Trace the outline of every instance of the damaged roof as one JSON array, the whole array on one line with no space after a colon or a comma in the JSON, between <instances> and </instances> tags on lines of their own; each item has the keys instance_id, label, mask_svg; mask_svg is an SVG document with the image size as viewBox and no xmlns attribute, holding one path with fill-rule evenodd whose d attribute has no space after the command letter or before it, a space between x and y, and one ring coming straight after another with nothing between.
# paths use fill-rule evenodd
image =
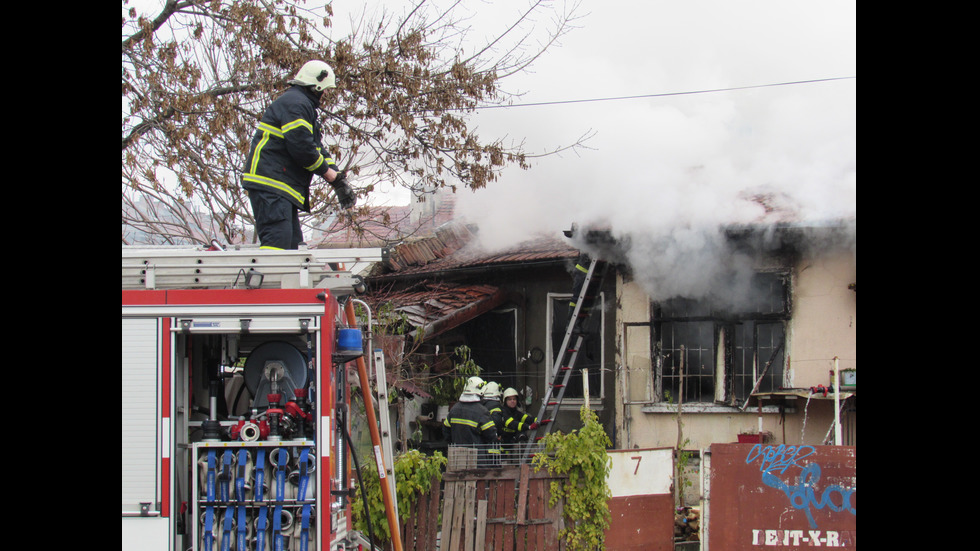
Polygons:
<instances>
[{"instance_id":1,"label":"damaged roof","mask_svg":"<svg viewBox=\"0 0 980 551\"><path fill-rule=\"evenodd\" d=\"M421 330L421 339L425 340L435 337L506 303L520 300L519 296L490 285L425 282L408 290L386 294L382 297L374 297L379 303L391 302L396 312L405 316L406 320L415 330L409 334L415 338Z\"/></svg>"},{"instance_id":2,"label":"damaged roof","mask_svg":"<svg viewBox=\"0 0 980 551\"><path fill-rule=\"evenodd\" d=\"M440 226L432 237L403 242L383 249L383 271L372 275L371 280L385 280L403 278L416 279L424 274L434 274L440 272L497 267L542 262L557 262L577 258L580 251L567 242L556 237L541 236L506 249L495 251L483 251L476 242L474 231L468 226L454 222Z\"/></svg>"},{"instance_id":3,"label":"damaged roof","mask_svg":"<svg viewBox=\"0 0 980 551\"><path fill-rule=\"evenodd\" d=\"M492 285L445 282L442 278L451 273L488 270L505 266L524 266L540 262L555 263L577 258L580 251L559 239L544 237L532 240L503 251L486 252L477 247L473 229L463 224L454 222L438 227L433 236L400 243L384 250L381 270L368 278L372 288L372 300L378 304L391 302L397 312L403 314L416 331L422 331L423 340L439 335L502 305L521 301L522 297ZM396 291L391 290L396 282L403 283L407 281L415 282L408 288Z\"/></svg>"}]
</instances>

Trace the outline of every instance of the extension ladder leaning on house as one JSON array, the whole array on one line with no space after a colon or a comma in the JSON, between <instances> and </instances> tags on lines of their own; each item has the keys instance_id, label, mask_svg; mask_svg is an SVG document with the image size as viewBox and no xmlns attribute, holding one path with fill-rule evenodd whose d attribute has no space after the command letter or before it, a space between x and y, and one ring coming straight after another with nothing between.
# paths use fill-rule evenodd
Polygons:
<instances>
[{"instance_id":1,"label":"extension ladder leaning on house","mask_svg":"<svg viewBox=\"0 0 980 551\"><path fill-rule=\"evenodd\" d=\"M595 317L592 316L594 303L599 294L599 289L607 267L607 262L582 254L576 266L578 272L573 293L573 308L562 343L554 363L555 368L552 380L548 383L537 418L542 434L537 436L538 429L531 430L528 435L528 444L523 453L522 462L536 443L550 432L552 424L558 413L571 373L575 366L580 348L586 335L595 329Z\"/></svg>"}]
</instances>

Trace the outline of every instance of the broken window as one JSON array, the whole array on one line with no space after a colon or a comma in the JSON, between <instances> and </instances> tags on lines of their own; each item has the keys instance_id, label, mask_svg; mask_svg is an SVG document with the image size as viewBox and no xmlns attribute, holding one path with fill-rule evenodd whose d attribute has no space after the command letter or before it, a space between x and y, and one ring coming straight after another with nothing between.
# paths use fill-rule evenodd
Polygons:
<instances>
[{"instance_id":1,"label":"broken window","mask_svg":"<svg viewBox=\"0 0 980 551\"><path fill-rule=\"evenodd\" d=\"M749 397L758 380L758 392L777 390L783 383L785 352L785 326L790 316L788 283L789 277L784 273L759 273L754 275L747 286L732 286L732 296L707 300L676 298L653 304L652 356L655 360L655 386L660 401L671 403L719 403L739 406Z\"/></svg>"}]
</instances>

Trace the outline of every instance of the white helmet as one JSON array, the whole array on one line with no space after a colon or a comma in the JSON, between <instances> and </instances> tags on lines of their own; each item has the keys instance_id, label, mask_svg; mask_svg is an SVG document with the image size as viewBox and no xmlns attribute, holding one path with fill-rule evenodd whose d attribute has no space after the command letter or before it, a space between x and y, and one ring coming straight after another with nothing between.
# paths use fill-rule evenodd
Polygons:
<instances>
[{"instance_id":1,"label":"white helmet","mask_svg":"<svg viewBox=\"0 0 980 551\"><path fill-rule=\"evenodd\" d=\"M509 397L513 396L516 397L518 396L518 392L514 389L513 388L509 388L504 391L503 396L505 400Z\"/></svg>"},{"instance_id":2,"label":"white helmet","mask_svg":"<svg viewBox=\"0 0 980 551\"><path fill-rule=\"evenodd\" d=\"M306 86L312 86L317 92L321 92L326 88L336 88L336 79L334 71L327 63L317 60L311 60L304 64L293 79L287 82L291 84Z\"/></svg>"},{"instance_id":3,"label":"white helmet","mask_svg":"<svg viewBox=\"0 0 980 551\"><path fill-rule=\"evenodd\" d=\"M484 398L499 399L500 397L500 385L495 382L488 382L483 388L482 394Z\"/></svg>"},{"instance_id":4,"label":"white helmet","mask_svg":"<svg viewBox=\"0 0 980 551\"><path fill-rule=\"evenodd\" d=\"M460 397L459 401L464 402L476 402L480 401L483 387L485 383L480 377L474 376L468 378Z\"/></svg>"}]
</instances>

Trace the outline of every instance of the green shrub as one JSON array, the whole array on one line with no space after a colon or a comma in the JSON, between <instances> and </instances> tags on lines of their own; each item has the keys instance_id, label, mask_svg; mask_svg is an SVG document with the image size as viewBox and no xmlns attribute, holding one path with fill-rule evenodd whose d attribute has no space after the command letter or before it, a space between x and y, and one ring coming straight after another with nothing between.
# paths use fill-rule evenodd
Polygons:
<instances>
[{"instance_id":1,"label":"green shrub","mask_svg":"<svg viewBox=\"0 0 980 551\"><path fill-rule=\"evenodd\" d=\"M536 472L546 466L550 474L568 475L567 483L551 482L550 506L554 506L560 499L564 500L564 514L567 526L560 532L560 537L565 538L568 550L592 550L602 548L605 532L609 528L611 517L607 502L611 495L606 478L611 468L611 459L606 451L611 442L594 413L587 407L583 406L580 413L584 425L581 430L565 434L558 432L549 434L542 441L545 445L545 452L534 455L533 462Z\"/></svg>"},{"instance_id":2,"label":"green shrub","mask_svg":"<svg viewBox=\"0 0 980 551\"><path fill-rule=\"evenodd\" d=\"M427 456L416 450L411 450L396 457L394 464L394 469L396 484L397 503L400 520L405 521L421 495L429 493L433 479L442 480L442 470L448 460L439 452L435 452L433 456ZM371 525L376 543L382 543L392 540L388 523L376 465L371 462L361 467L361 479L369 504ZM355 528L364 534L368 534L360 488L357 486L352 505L352 516Z\"/></svg>"}]
</instances>

